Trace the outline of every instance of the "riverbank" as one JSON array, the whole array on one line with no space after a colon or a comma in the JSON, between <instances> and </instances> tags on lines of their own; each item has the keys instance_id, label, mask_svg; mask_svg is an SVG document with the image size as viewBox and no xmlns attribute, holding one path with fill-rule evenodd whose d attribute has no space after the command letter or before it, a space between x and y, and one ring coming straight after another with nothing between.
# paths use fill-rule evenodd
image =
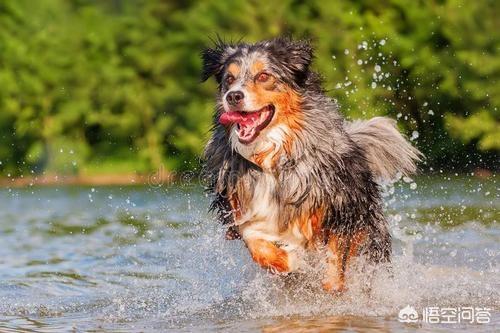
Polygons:
<instances>
[{"instance_id":1,"label":"riverbank","mask_svg":"<svg viewBox=\"0 0 500 333\"><path fill-rule=\"evenodd\" d=\"M134 185L144 185L149 184L154 185L170 183L174 178L173 173L169 172L161 172L163 173L139 174L113 174L91 175L48 175L24 176L9 178L0 178L0 187L19 188L33 186L71 186L75 185L92 186L116 186L121 185L125 186Z\"/></svg>"},{"instance_id":2,"label":"riverbank","mask_svg":"<svg viewBox=\"0 0 500 333\"><path fill-rule=\"evenodd\" d=\"M7 177L0 177L0 188L18 188L34 186L71 186L75 185L84 186L122 186L145 185L158 186L171 184L177 180L190 181L196 178L196 172L188 171L182 173L178 173L174 171L167 171L164 167L158 170L147 174L133 173L98 174L68 175L46 174L31 176ZM493 171L485 169L477 169L470 173L459 173L464 175L467 174L482 179L487 179L495 176L497 173ZM437 172L424 172L420 175L427 175L429 176L441 174Z\"/></svg>"}]
</instances>

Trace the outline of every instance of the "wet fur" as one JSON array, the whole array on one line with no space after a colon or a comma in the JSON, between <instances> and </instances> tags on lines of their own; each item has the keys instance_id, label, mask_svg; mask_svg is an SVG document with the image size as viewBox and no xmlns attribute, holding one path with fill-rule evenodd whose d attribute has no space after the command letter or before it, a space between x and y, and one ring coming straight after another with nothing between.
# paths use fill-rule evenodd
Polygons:
<instances>
[{"instance_id":1,"label":"wet fur","mask_svg":"<svg viewBox=\"0 0 500 333\"><path fill-rule=\"evenodd\" d=\"M308 68L313 58L311 44L303 41L292 41L286 37L252 44L227 44L219 40L214 47L204 51L204 81L214 74L219 85L212 135L205 149L204 155L205 163L204 171L209 180L209 190L213 197L211 209L217 212L220 220L239 230L254 218L258 220L268 218L269 228L278 235L302 233L301 243L304 249L331 246L342 280L349 255L365 255L374 262L389 261L391 253L391 238L383 212L379 183L393 179L398 173L407 174L416 171L415 163L420 153L407 142L396 129L394 121L381 117L366 121L346 122L339 112L336 102L324 94L319 76ZM243 157L231 142L231 133L216 121L224 110L222 101L224 90L222 80L226 66L239 57L247 57L253 52L264 54L274 75L296 98L293 106L286 106L290 113L279 119L284 132L269 150L260 152L261 156ZM249 237L247 243L255 260L265 267L273 270L272 264L266 266L255 258L263 253L252 251L256 243ZM270 216L258 216L258 207L275 207ZM254 207L251 215L240 221L247 207ZM278 240L275 253L283 248ZM282 271L293 270L285 267Z\"/></svg>"}]
</instances>

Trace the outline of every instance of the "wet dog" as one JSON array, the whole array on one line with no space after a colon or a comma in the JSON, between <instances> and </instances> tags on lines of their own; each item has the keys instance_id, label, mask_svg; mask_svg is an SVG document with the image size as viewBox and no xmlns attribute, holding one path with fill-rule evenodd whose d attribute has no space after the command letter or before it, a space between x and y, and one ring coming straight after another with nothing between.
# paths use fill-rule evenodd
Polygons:
<instances>
[{"instance_id":1,"label":"wet dog","mask_svg":"<svg viewBox=\"0 0 500 333\"><path fill-rule=\"evenodd\" d=\"M399 175L414 173L420 153L399 133L393 120L381 116L365 121L346 122L339 113L337 103L324 93L319 75L309 68L314 55L309 41L295 41L288 38L278 38L251 44L242 43L232 44L220 40L202 53L204 81L213 75L219 85L212 135L204 151L205 173L209 178L209 189L213 196L212 209L217 211L221 221L229 225L227 238L241 238L245 243L254 261L273 273L285 273L299 270L307 252L316 251L323 256L326 263L323 285L326 291L339 292L345 289L345 273L356 257L363 256L375 263L391 261L391 238L383 212L379 183L393 179Z\"/></svg>"}]
</instances>

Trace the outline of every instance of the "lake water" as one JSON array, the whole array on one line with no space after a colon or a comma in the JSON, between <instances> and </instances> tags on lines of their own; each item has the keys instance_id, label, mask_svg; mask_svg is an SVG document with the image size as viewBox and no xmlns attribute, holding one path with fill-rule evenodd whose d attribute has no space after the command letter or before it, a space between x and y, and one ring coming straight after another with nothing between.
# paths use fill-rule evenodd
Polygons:
<instances>
[{"instance_id":1,"label":"lake water","mask_svg":"<svg viewBox=\"0 0 500 333\"><path fill-rule=\"evenodd\" d=\"M0 189L0 332L58 332L215 331L264 332L333 330L402 332L418 330L428 332L453 332L458 331L491 332L500 330L500 243L498 177L486 178L441 176L419 177L415 184L402 182L387 190L386 203L393 236L394 252L392 274L377 274L372 282L372 292L362 291L363 276L354 272L350 275L349 291L340 296L325 295L316 279L297 278L296 282L267 274L253 263L241 242L223 240L224 230L207 211L208 201L199 185L160 187L76 187ZM473 307L476 311L487 311L489 323L435 323L422 321L422 311L438 307L438 321L445 321L443 315L451 308L464 318L466 309ZM418 322L409 324L398 322L398 312L409 304L419 313Z\"/></svg>"}]
</instances>

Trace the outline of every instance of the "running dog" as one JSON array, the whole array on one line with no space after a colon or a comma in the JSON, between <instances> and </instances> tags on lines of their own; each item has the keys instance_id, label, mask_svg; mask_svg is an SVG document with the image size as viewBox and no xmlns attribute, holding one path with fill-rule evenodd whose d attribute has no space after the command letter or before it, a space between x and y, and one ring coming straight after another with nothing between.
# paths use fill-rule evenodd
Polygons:
<instances>
[{"instance_id":1,"label":"running dog","mask_svg":"<svg viewBox=\"0 0 500 333\"><path fill-rule=\"evenodd\" d=\"M219 39L209 48L202 52L203 68L202 81L214 76L218 84L212 135L204 151L205 173L209 178L209 191L214 195L211 209L217 211L220 220L229 226L226 239L242 238L254 261L264 268L274 273L286 273L298 270L308 251L318 251L327 263L322 287L329 292L342 292L345 288L345 273L356 257L364 256L372 263L389 262L391 254L391 238L383 211L379 183L393 179L399 175L414 173L421 154L397 130L395 121L380 116L366 121L346 122L339 112L336 101L325 95L319 75L310 69L314 49L308 41L294 41L286 36L253 44L241 43L226 43Z\"/></svg>"}]
</instances>

